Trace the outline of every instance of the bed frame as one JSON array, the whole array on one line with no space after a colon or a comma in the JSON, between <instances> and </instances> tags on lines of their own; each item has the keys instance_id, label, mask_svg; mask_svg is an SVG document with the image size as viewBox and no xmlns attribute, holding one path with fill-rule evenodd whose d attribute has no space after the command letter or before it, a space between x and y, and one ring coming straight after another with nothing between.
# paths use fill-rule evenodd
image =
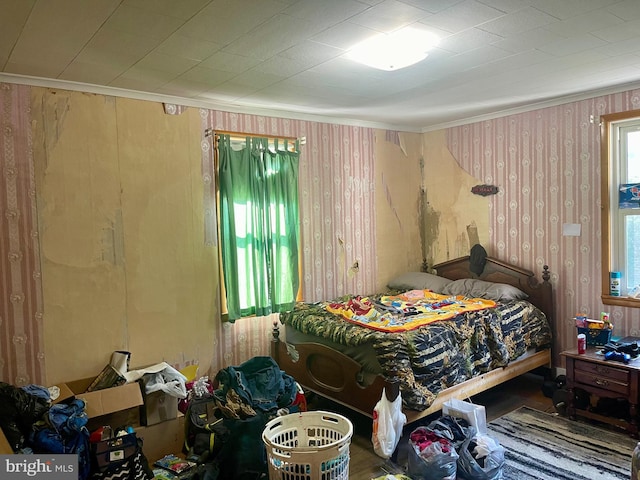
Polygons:
<instances>
[{"instance_id":1,"label":"bed frame","mask_svg":"<svg viewBox=\"0 0 640 480\"><path fill-rule=\"evenodd\" d=\"M282 370L294 377L304 390L319 394L362 414L370 417L384 389L388 398L392 401L399 393L399 384L387 380L381 375L375 377L373 383L364 386L358 379L362 378L362 368L360 364L339 352L319 343L297 343L293 345L280 341L278 324L274 323L271 354ZM439 276L451 279L476 278L488 281L513 285L529 295L528 300L544 312L553 326L553 299L548 266L543 266L542 281L537 280L533 272L514 266L488 256L482 274L476 275L470 272L470 257L466 256L433 266ZM424 411L404 410L408 424L439 411L445 401L453 399L465 399L540 367L550 367L552 363L552 349L528 352L505 367L491 371L440 392L430 407Z\"/></svg>"}]
</instances>

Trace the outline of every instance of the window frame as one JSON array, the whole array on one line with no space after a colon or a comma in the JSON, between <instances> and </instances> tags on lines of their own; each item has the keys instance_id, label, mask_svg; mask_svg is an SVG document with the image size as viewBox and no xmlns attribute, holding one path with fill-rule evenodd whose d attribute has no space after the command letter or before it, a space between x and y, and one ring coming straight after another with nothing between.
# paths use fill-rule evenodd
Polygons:
<instances>
[{"instance_id":1,"label":"window frame","mask_svg":"<svg viewBox=\"0 0 640 480\"><path fill-rule=\"evenodd\" d=\"M611 213L611 202L612 194L610 188L610 180L613 176L611 156L615 139L613 132L614 124L627 120L640 119L640 109L603 115L600 117L601 141L601 239L602 253L601 257L602 289L601 299L603 304L635 308L640 308L640 300L627 297L610 296L610 271L612 271L612 263L611 259L612 247L611 228L612 224Z\"/></svg>"}]
</instances>

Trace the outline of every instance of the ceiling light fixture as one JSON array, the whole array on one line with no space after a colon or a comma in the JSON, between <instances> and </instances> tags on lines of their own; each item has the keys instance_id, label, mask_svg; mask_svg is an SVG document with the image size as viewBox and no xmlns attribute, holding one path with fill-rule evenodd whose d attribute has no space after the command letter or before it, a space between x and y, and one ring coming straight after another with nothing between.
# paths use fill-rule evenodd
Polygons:
<instances>
[{"instance_id":1,"label":"ceiling light fixture","mask_svg":"<svg viewBox=\"0 0 640 480\"><path fill-rule=\"evenodd\" d=\"M379 69L389 71L401 69L414 64L426 58L429 51L438 44L439 38L430 32L408 27L386 34L379 34L356 45L346 53L345 57L357 62Z\"/></svg>"}]
</instances>

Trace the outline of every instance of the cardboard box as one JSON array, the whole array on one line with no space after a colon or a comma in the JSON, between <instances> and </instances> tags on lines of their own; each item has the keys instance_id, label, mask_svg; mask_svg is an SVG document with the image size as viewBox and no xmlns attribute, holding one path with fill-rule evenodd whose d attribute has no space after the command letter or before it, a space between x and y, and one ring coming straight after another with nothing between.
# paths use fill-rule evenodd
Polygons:
<instances>
[{"instance_id":1,"label":"cardboard box","mask_svg":"<svg viewBox=\"0 0 640 480\"><path fill-rule=\"evenodd\" d=\"M143 451L150 464L166 455L173 453L178 455L182 450L184 444L185 422L185 416L180 412L177 417L167 421L148 426L142 426L135 429L137 436L142 439L143 445Z\"/></svg>"},{"instance_id":2,"label":"cardboard box","mask_svg":"<svg viewBox=\"0 0 640 480\"><path fill-rule=\"evenodd\" d=\"M91 418L90 417L87 423L87 429L92 432L101 427L105 426L109 426L113 429L129 426L136 428L140 426L140 412L139 407L134 407L100 416Z\"/></svg>"},{"instance_id":3,"label":"cardboard box","mask_svg":"<svg viewBox=\"0 0 640 480\"><path fill-rule=\"evenodd\" d=\"M178 416L178 401L177 397L172 396L162 391L157 391L147 394L146 391L147 380L151 377L144 375L139 381L143 399L143 404L140 408L140 424L143 426L148 426L174 419Z\"/></svg>"},{"instance_id":4,"label":"cardboard box","mask_svg":"<svg viewBox=\"0 0 640 480\"><path fill-rule=\"evenodd\" d=\"M130 409L136 409L144 403L138 382L134 382L115 387L89 392L86 391L96 377L91 377L83 379L67 382L58 386L61 392L56 402L62 401L74 396L85 401L85 410L89 418L99 417ZM139 419L134 422L139 425Z\"/></svg>"},{"instance_id":5,"label":"cardboard box","mask_svg":"<svg viewBox=\"0 0 640 480\"><path fill-rule=\"evenodd\" d=\"M174 419L178 416L178 399L161 391L157 391L149 394L143 394L143 404L140 408L140 424L143 426L148 426Z\"/></svg>"}]
</instances>

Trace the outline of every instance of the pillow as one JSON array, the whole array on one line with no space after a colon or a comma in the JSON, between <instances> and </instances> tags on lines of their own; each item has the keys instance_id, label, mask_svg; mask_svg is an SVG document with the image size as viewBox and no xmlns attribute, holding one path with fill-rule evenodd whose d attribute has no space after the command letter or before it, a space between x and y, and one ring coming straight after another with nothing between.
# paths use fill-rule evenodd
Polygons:
<instances>
[{"instance_id":1,"label":"pillow","mask_svg":"<svg viewBox=\"0 0 640 480\"><path fill-rule=\"evenodd\" d=\"M449 295L460 295L472 298L483 298L498 301L519 300L528 298L528 295L512 285L500 283L489 282L477 279L460 279L451 282L444 287L443 293Z\"/></svg>"},{"instance_id":2,"label":"pillow","mask_svg":"<svg viewBox=\"0 0 640 480\"><path fill-rule=\"evenodd\" d=\"M426 289L439 293L440 293L445 286L451 282L451 280L446 278L424 272L408 272L398 276L390 281L386 286L391 289L403 290Z\"/></svg>"}]
</instances>

